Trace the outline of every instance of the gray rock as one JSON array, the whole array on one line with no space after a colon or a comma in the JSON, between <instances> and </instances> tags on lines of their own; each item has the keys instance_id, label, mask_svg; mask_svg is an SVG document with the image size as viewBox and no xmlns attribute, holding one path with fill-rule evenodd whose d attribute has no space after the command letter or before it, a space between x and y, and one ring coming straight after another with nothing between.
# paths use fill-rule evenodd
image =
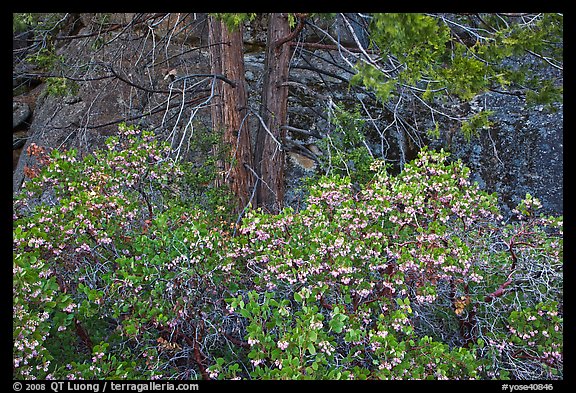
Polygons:
<instances>
[{"instance_id":1,"label":"gray rock","mask_svg":"<svg viewBox=\"0 0 576 393\"><path fill-rule=\"evenodd\" d=\"M13 102L13 129L18 127L28 119L31 113L30 107L25 103L17 102Z\"/></svg>"},{"instance_id":2,"label":"gray rock","mask_svg":"<svg viewBox=\"0 0 576 393\"><path fill-rule=\"evenodd\" d=\"M27 139L27 132L25 131L18 131L13 133L13 150L15 150L23 147Z\"/></svg>"},{"instance_id":3,"label":"gray rock","mask_svg":"<svg viewBox=\"0 0 576 393\"><path fill-rule=\"evenodd\" d=\"M499 197L501 210L505 217L509 217L511 212L527 193L539 199L543 206L541 212L545 214L563 214L563 111L562 106L555 114L528 107L518 98L486 92L486 101L487 109L495 110L491 120L493 124L489 130L485 130L467 143L459 132L453 138L451 151L455 158L460 158L471 170L471 177L480 184L483 189L490 193L497 192Z\"/></svg>"},{"instance_id":4,"label":"gray rock","mask_svg":"<svg viewBox=\"0 0 576 393\"><path fill-rule=\"evenodd\" d=\"M255 76L253 72L248 70L248 71L245 72L245 79L248 81L253 81L255 80Z\"/></svg>"}]
</instances>

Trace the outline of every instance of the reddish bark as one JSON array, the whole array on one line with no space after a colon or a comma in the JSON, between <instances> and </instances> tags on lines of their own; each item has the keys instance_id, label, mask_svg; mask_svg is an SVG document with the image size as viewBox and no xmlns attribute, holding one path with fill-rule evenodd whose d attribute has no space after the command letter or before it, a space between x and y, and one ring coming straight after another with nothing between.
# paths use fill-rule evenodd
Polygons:
<instances>
[{"instance_id":1,"label":"reddish bark","mask_svg":"<svg viewBox=\"0 0 576 393\"><path fill-rule=\"evenodd\" d=\"M250 344L247 343L249 342L242 341L236 338L225 332L224 331L224 336L234 344L239 346L243 348L249 349L251 348Z\"/></svg>"},{"instance_id":2,"label":"reddish bark","mask_svg":"<svg viewBox=\"0 0 576 393\"><path fill-rule=\"evenodd\" d=\"M86 347L89 349L90 353L92 352L94 346L92 341L88 333L81 323L81 322L74 318L74 323L76 332L78 336Z\"/></svg>"},{"instance_id":3,"label":"reddish bark","mask_svg":"<svg viewBox=\"0 0 576 393\"><path fill-rule=\"evenodd\" d=\"M504 289L513 282L509 278L507 281L500 285L500 287L495 291L487 295L484 300L486 302L490 302L495 298L502 296L504 293Z\"/></svg>"},{"instance_id":4,"label":"reddish bark","mask_svg":"<svg viewBox=\"0 0 576 393\"><path fill-rule=\"evenodd\" d=\"M265 73L263 86L262 103L260 114L264 124L259 125L256 140L256 156L257 172L260 178L258 184L257 200L259 206L270 212L275 213L279 212L283 206L284 190L284 178L285 154L280 144L284 140L285 132L281 127L286 124L287 112L288 87L284 83L288 81L290 54L290 47L284 39L290 35L290 29L287 14L283 13L272 13L269 18L265 66Z\"/></svg>"},{"instance_id":5,"label":"reddish bark","mask_svg":"<svg viewBox=\"0 0 576 393\"><path fill-rule=\"evenodd\" d=\"M241 26L231 31L226 26L223 22L210 17L209 22L209 40L212 48L211 55L211 72L215 75L223 75L233 83L223 83L221 79L215 79L215 95L211 110L212 120L212 125L215 130L223 130L223 145L230 149L229 157L222 165L221 175L216 184L228 184L236 197L237 202L236 211L241 210L248 204L254 182L252 173L246 166L253 167L250 137L248 122L244 121L247 109L247 96L244 66L242 40L243 35Z\"/></svg>"}]
</instances>

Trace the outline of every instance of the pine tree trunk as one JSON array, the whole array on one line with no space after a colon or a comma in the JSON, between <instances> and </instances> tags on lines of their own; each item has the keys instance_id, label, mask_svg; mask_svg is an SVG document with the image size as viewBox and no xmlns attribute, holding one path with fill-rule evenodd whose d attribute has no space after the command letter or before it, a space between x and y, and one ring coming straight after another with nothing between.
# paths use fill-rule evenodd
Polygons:
<instances>
[{"instance_id":1,"label":"pine tree trunk","mask_svg":"<svg viewBox=\"0 0 576 393\"><path fill-rule=\"evenodd\" d=\"M222 42L221 23L212 17L208 17L208 37L210 49L210 59L211 73L215 75L222 74L221 53L221 45L218 43ZM211 103L211 120L213 132L221 132L224 126L223 115L222 93L223 87L221 81L215 80L213 95ZM219 187L223 185L223 176L217 175L215 181L215 186ZM218 160L217 165L219 173L224 173L224 163ZM220 153L215 146L213 153L215 157L219 157Z\"/></svg>"},{"instance_id":2,"label":"pine tree trunk","mask_svg":"<svg viewBox=\"0 0 576 393\"><path fill-rule=\"evenodd\" d=\"M286 43L277 45L281 40L290 34L290 27L286 13L272 13L269 18L262 99L260 114L264 124L260 124L256 138L256 149L255 156L259 178L257 195L258 201L258 206L272 213L277 213L283 208L284 188L284 178L285 154L280 144L284 142L285 131L279 127L286 124L287 111L288 87L281 85L288 80L290 53L290 45Z\"/></svg>"},{"instance_id":3,"label":"pine tree trunk","mask_svg":"<svg viewBox=\"0 0 576 393\"><path fill-rule=\"evenodd\" d=\"M245 78L243 52L243 36L241 26L230 32L223 22L210 17L209 24L209 41L211 45L211 72L216 75L221 74L232 82L234 86L219 79L215 81L215 88L211 111L213 130L223 130L223 146L230 150L228 159L221 163L222 172L216 184L228 184L236 197L237 203L235 208L236 212L242 210L249 202L254 184L254 176L248 168L253 168L252 152L248 122L244 120L247 113L247 94Z\"/></svg>"}]
</instances>

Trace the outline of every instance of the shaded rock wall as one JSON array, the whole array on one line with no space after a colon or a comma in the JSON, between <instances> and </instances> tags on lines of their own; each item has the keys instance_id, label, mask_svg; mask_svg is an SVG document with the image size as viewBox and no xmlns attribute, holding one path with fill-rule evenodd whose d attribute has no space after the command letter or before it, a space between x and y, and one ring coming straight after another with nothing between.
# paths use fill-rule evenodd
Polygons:
<instances>
[{"instance_id":1,"label":"shaded rock wall","mask_svg":"<svg viewBox=\"0 0 576 393\"><path fill-rule=\"evenodd\" d=\"M539 198L543 206L542 212L549 214L561 214L563 210L563 112L562 107L556 112L547 111L541 105L529 109L522 100L514 96L491 93L487 93L476 98L488 109L494 110L493 126L483 131L468 144L461 134L454 134L450 148L454 156L461 159L470 167L473 181L477 181L482 188L490 192L497 192L504 215L510 215L511 210L529 193Z\"/></svg>"}]
</instances>

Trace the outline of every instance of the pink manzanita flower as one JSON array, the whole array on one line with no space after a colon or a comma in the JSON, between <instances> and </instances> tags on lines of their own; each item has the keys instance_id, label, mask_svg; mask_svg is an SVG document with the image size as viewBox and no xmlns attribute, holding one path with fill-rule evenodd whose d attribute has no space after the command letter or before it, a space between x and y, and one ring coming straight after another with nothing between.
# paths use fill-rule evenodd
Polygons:
<instances>
[{"instance_id":1,"label":"pink manzanita flower","mask_svg":"<svg viewBox=\"0 0 576 393\"><path fill-rule=\"evenodd\" d=\"M321 341L318 345L320 351L325 353L325 354L329 356L333 353L334 349L334 348L329 342L325 341Z\"/></svg>"},{"instance_id":2,"label":"pink manzanita flower","mask_svg":"<svg viewBox=\"0 0 576 393\"><path fill-rule=\"evenodd\" d=\"M255 367L265 362L264 361L263 359L251 359L250 361L253 365Z\"/></svg>"},{"instance_id":3,"label":"pink manzanita flower","mask_svg":"<svg viewBox=\"0 0 576 393\"><path fill-rule=\"evenodd\" d=\"M270 234L267 233L259 229L255 232L257 239L257 240L264 241L270 238Z\"/></svg>"},{"instance_id":4,"label":"pink manzanita flower","mask_svg":"<svg viewBox=\"0 0 576 393\"><path fill-rule=\"evenodd\" d=\"M92 361L95 363L96 362L103 357L104 357L105 354L101 352L97 353L96 352L95 356L92 357Z\"/></svg>"},{"instance_id":5,"label":"pink manzanita flower","mask_svg":"<svg viewBox=\"0 0 576 393\"><path fill-rule=\"evenodd\" d=\"M91 250L90 246L85 243L84 243L79 247L74 250L78 253L87 252L87 253L91 251Z\"/></svg>"},{"instance_id":6,"label":"pink manzanita flower","mask_svg":"<svg viewBox=\"0 0 576 393\"><path fill-rule=\"evenodd\" d=\"M316 321L310 324L310 329L322 329L323 327L323 322L321 321Z\"/></svg>"},{"instance_id":7,"label":"pink manzanita flower","mask_svg":"<svg viewBox=\"0 0 576 393\"><path fill-rule=\"evenodd\" d=\"M359 296L362 298L367 298L372 292L371 290L367 289L362 289L358 291Z\"/></svg>"},{"instance_id":8,"label":"pink manzanita flower","mask_svg":"<svg viewBox=\"0 0 576 393\"><path fill-rule=\"evenodd\" d=\"M393 366L387 361L383 361L385 362L380 363L378 367L381 370L385 369L390 370L391 370Z\"/></svg>"},{"instance_id":9,"label":"pink manzanita flower","mask_svg":"<svg viewBox=\"0 0 576 393\"><path fill-rule=\"evenodd\" d=\"M98 243L101 244L108 244L112 243L112 239L108 237L105 237L98 239Z\"/></svg>"},{"instance_id":10,"label":"pink manzanita flower","mask_svg":"<svg viewBox=\"0 0 576 393\"><path fill-rule=\"evenodd\" d=\"M289 344L287 341L278 341L277 345L278 347L279 348L284 351L285 350L288 348Z\"/></svg>"}]
</instances>

